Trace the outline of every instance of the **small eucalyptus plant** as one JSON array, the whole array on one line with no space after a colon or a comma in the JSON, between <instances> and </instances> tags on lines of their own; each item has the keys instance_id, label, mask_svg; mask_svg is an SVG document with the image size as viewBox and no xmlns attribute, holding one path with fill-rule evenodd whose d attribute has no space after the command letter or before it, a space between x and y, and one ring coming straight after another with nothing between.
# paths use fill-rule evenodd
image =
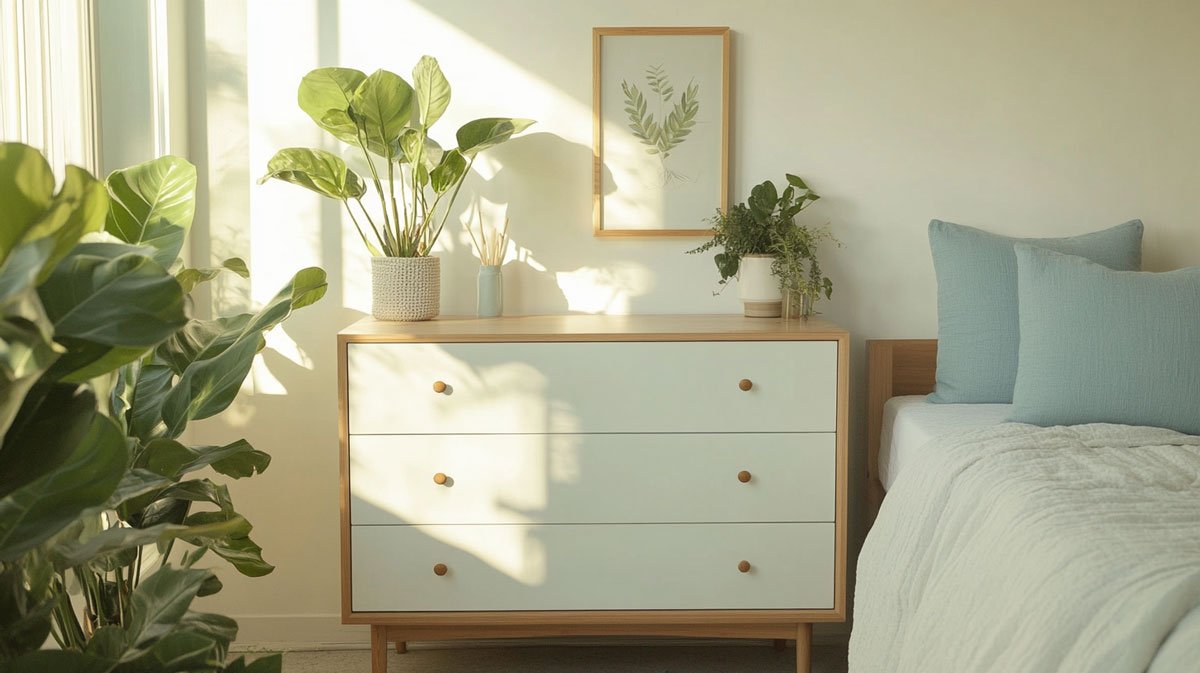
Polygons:
<instances>
[{"instance_id":1,"label":"small eucalyptus plant","mask_svg":"<svg viewBox=\"0 0 1200 673\"><path fill-rule=\"evenodd\" d=\"M369 252L374 256L413 257L428 256L444 226L463 183L479 153L504 142L533 124L533 120L495 117L477 119L459 127L455 137L457 146L447 151L429 136L430 129L444 114L452 98L449 84L435 58L423 55L412 71L412 84L392 72L380 69L369 76L355 69L334 67L315 69L302 79L298 92L298 105L317 125L338 140L360 150L380 206L373 214L362 203L368 184L338 156L322 149L286 148L274 154L260 183L272 178L295 184L342 203Z\"/></svg>"},{"instance_id":2,"label":"small eucalyptus plant","mask_svg":"<svg viewBox=\"0 0 1200 673\"><path fill-rule=\"evenodd\" d=\"M781 191L769 180L755 186L745 204L736 204L723 213L719 211L708 221L713 231L713 238L687 253L701 253L716 248L722 248L713 258L723 287L738 274L742 257L749 255L772 255L772 273L779 279L785 302L791 313L808 316L814 304L823 296L828 300L832 295L833 283L821 270L817 256L817 246L826 241L837 242L826 226L814 227L797 224L795 218L820 197L808 187L804 180L794 174L786 174L787 186Z\"/></svg>"}]
</instances>

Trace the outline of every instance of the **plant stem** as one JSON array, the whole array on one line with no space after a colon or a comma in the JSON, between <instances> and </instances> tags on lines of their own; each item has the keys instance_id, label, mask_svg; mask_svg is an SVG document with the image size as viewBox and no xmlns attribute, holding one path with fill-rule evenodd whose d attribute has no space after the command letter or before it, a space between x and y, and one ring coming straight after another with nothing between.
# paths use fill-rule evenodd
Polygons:
<instances>
[{"instance_id":1,"label":"plant stem","mask_svg":"<svg viewBox=\"0 0 1200 673\"><path fill-rule=\"evenodd\" d=\"M391 252L387 249L387 246L378 228L373 221L365 207L361 202L361 198L357 198L355 199L367 220L369 224L380 243L383 247L381 251L386 256L393 256ZM354 220L356 224L357 227L357 220ZM352 220L354 216L351 214ZM350 210L347 205L347 210Z\"/></svg>"},{"instance_id":2,"label":"plant stem","mask_svg":"<svg viewBox=\"0 0 1200 673\"><path fill-rule=\"evenodd\" d=\"M356 229L359 234L362 241L369 251L374 248L373 244L369 242L357 219L350 208L347 200L343 200L342 203L347 213L349 214Z\"/></svg>"},{"instance_id":3,"label":"plant stem","mask_svg":"<svg viewBox=\"0 0 1200 673\"><path fill-rule=\"evenodd\" d=\"M384 227L386 228L390 225L386 197L378 172L371 157L371 153L367 149L366 145L362 138L363 132L360 127L358 134L358 144L363 153L368 165L376 191L380 200L384 219Z\"/></svg>"},{"instance_id":4,"label":"plant stem","mask_svg":"<svg viewBox=\"0 0 1200 673\"><path fill-rule=\"evenodd\" d=\"M399 234L399 213L395 194L394 167L391 156L387 157L388 175L388 187L392 210L392 215L393 225Z\"/></svg>"},{"instance_id":5,"label":"plant stem","mask_svg":"<svg viewBox=\"0 0 1200 673\"><path fill-rule=\"evenodd\" d=\"M409 217L409 211L408 200L402 187L400 190L400 197L403 215L402 225L406 231L408 227ZM398 164L398 168L400 175L400 180L403 185L403 166ZM401 221L396 224L398 233L401 228Z\"/></svg>"},{"instance_id":6,"label":"plant stem","mask_svg":"<svg viewBox=\"0 0 1200 673\"><path fill-rule=\"evenodd\" d=\"M466 168L456 184L442 216L441 222L438 227L437 231L430 240L430 248L440 235L450 211L465 180L472 168L475 157L472 156ZM433 210L436 210L437 206L441 199L440 194L434 203Z\"/></svg>"}]
</instances>

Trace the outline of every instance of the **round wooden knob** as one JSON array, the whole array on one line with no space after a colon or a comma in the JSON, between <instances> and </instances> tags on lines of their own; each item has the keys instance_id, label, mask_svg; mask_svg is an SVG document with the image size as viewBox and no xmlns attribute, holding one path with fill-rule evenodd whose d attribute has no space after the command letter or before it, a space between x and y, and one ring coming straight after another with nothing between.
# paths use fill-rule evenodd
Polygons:
<instances>
[{"instance_id":1,"label":"round wooden knob","mask_svg":"<svg viewBox=\"0 0 1200 673\"><path fill-rule=\"evenodd\" d=\"M745 560L739 561L738 568L739 572L746 573L750 572L751 568L751 564Z\"/></svg>"},{"instance_id":2,"label":"round wooden knob","mask_svg":"<svg viewBox=\"0 0 1200 673\"><path fill-rule=\"evenodd\" d=\"M737 474L738 480L742 483L747 483L751 481L752 475L749 471L743 470Z\"/></svg>"},{"instance_id":3,"label":"round wooden knob","mask_svg":"<svg viewBox=\"0 0 1200 673\"><path fill-rule=\"evenodd\" d=\"M752 381L748 379L743 379L738 383L740 390L745 391L749 391L752 389L753 385Z\"/></svg>"},{"instance_id":4,"label":"round wooden knob","mask_svg":"<svg viewBox=\"0 0 1200 673\"><path fill-rule=\"evenodd\" d=\"M438 576L443 576L447 574L448 570L447 565L440 563L434 564L433 570L434 574Z\"/></svg>"},{"instance_id":5,"label":"round wooden knob","mask_svg":"<svg viewBox=\"0 0 1200 673\"><path fill-rule=\"evenodd\" d=\"M438 380L433 383L433 388L434 392L440 394L445 392L447 388L447 384L442 381Z\"/></svg>"},{"instance_id":6,"label":"round wooden knob","mask_svg":"<svg viewBox=\"0 0 1200 673\"><path fill-rule=\"evenodd\" d=\"M448 478L446 474L439 472L433 476L433 480L435 484L440 485L446 485Z\"/></svg>"}]
</instances>

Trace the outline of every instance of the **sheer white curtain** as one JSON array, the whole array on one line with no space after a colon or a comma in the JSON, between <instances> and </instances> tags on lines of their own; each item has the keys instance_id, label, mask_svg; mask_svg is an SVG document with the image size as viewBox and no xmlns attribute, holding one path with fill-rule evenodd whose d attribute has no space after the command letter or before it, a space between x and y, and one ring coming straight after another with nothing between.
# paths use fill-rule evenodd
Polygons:
<instances>
[{"instance_id":1,"label":"sheer white curtain","mask_svg":"<svg viewBox=\"0 0 1200 673\"><path fill-rule=\"evenodd\" d=\"M0 0L0 140L20 141L41 149L59 176L66 164L75 164L97 172L98 160L92 0Z\"/></svg>"}]
</instances>

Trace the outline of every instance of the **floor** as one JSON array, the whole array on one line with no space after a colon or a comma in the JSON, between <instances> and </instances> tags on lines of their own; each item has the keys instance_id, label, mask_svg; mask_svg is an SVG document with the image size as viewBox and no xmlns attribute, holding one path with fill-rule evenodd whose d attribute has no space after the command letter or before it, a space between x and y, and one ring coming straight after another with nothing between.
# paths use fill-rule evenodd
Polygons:
<instances>
[{"instance_id":1,"label":"floor","mask_svg":"<svg viewBox=\"0 0 1200 673\"><path fill-rule=\"evenodd\" d=\"M794 648L777 653L771 645L739 645L670 645L658 646L636 645L592 645L473 647L456 649L413 647L404 655L389 652L388 673L742 673L795 673ZM370 673L369 650L343 650L339 651L291 652L284 654L283 673ZM814 645L813 673L846 673L845 645Z\"/></svg>"}]
</instances>

